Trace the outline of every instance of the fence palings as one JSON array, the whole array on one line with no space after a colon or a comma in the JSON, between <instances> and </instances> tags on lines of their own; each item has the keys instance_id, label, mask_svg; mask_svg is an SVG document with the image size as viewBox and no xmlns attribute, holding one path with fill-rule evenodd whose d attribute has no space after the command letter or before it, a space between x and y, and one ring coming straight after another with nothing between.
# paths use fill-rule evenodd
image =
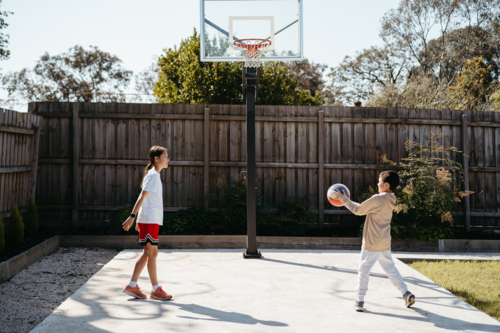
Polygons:
<instances>
[{"instance_id":1,"label":"fence palings","mask_svg":"<svg viewBox=\"0 0 500 333\"><path fill-rule=\"evenodd\" d=\"M236 178L245 169L246 147L245 105L126 104L112 103L30 103L30 112L44 116L40 149L37 195L46 220L55 221L100 221L110 219L114 211L126 204L134 204L140 189L140 183L149 148L157 144L168 147L170 160L169 168L162 172L165 211L173 211L191 206L208 207L203 195L208 189L214 187L221 176ZM367 185L377 183L378 173L384 169L380 159L383 154L396 163L406 156L404 144L407 139L424 144L428 143L431 132L438 130L444 134L440 143L463 150L463 140L467 140L468 156L468 177L470 190L476 192L470 198L470 222L472 226L499 226L500 211L500 113L379 108L272 106L256 106L256 151L258 192L270 208L274 208L278 201L290 197L308 201L319 212L318 223L350 223L355 218L344 209L333 208L323 197L330 184L342 183L348 186L354 199L365 190ZM463 162L463 154L453 153L451 157L459 163ZM468 121L465 129L461 119L465 113Z\"/></svg>"},{"instance_id":2,"label":"fence palings","mask_svg":"<svg viewBox=\"0 0 500 333\"><path fill-rule=\"evenodd\" d=\"M36 181L38 157L38 146L40 135L40 127L42 123L42 117L40 116L3 109L0 108L0 212L3 218L7 218L11 216L13 207L16 203L22 213L25 208L30 194L34 196L34 192Z\"/></svg>"}]
</instances>

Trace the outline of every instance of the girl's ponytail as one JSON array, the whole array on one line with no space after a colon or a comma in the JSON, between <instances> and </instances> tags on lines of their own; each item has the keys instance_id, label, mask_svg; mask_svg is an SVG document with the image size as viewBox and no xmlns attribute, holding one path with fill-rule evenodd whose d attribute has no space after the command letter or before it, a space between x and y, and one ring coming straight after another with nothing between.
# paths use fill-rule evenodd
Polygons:
<instances>
[{"instance_id":1,"label":"girl's ponytail","mask_svg":"<svg viewBox=\"0 0 500 333\"><path fill-rule=\"evenodd\" d=\"M155 157L160 157L167 149L163 147L159 146L155 146L151 147L148 154L149 160L149 164L145 167L140 187L142 188L142 183L148 171L154 167Z\"/></svg>"}]
</instances>

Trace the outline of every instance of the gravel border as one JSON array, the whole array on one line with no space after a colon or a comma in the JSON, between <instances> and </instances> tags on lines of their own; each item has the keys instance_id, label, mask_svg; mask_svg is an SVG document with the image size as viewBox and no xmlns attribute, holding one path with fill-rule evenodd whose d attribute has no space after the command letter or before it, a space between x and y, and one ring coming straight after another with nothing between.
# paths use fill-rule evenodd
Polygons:
<instances>
[{"instance_id":1,"label":"gravel border","mask_svg":"<svg viewBox=\"0 0 500 333\"><path fill-rule=\"evenodd\" d=\"M120 252L111 249L93 248L58 248L55 252L38 261L22 271L12 278L0 285L0 333L21 333L30 331L41 322L63 302L68 298L107 263Z\"/></svg>"}]
</instances>

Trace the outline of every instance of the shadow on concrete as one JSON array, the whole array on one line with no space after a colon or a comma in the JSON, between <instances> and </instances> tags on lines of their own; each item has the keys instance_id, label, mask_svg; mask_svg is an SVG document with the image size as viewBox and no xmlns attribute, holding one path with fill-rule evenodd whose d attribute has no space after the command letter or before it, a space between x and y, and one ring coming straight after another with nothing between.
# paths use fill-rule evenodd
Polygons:
<instances>
[{"instance_id":1,"label":"shadow on concrete","mask_svg":"<svg viewBox=\"0 0 500 333\"><path fill-rule=\"evenodd\" d=\"M288 326L288 324L274 321L269 321L256 319L249 315L241 313L235 312L230 312L219 310L214 309L202 306L195 304L185 304L173 302L170 302L166 305L174 305L179 307L179 309L185 311L200 315L211 317L212 318L205 318L185 316L177 316L180 318L192 319L197 320L216 321L220 321L234 323L251 325L260 324L268 326L272 326L281 327Z\"/></svg>"},{"instance_id":2,"label":"shadow on concrete","mask_svg":"<svg viewBox=\"0 0 500 333\"><path fill-rule=\"evenodd\" d=\"M358 271L354 269L334 267L335 266L319 266L308 264L292 262L281 260L265 258L262 258L258 260L262 260L267 261L284 264L324 270L349 274L353 274L357 275ZM412 277L403 277L404 281L408 283L429 289L438 292L448 295L451 294L448 292L440 289L440 288L437 284L420 279ZM370 272L370 277L373 277L385 279L389 279L387 275L383 274L376 273Z\"/></svg>"},{"instance_id":3,"label":"shadow on concrete","mask_svg":"<svg viewBox=\"0 0 500 333\"><path fill-rule=\"evenodd\" d=\"M396 318L405 319L409 321L426 322L433 323L435 327L450 330L471 331L488 332L492 332L496 333L500 332L500 325L494 325L477 323L473 323L462 320L443 316L418 308L413 307L409 308L422 316L419 318L410 316L398 315L395 314L366 311L366 313L376 315L389 317Z\"/></svg>"}]
</instances>

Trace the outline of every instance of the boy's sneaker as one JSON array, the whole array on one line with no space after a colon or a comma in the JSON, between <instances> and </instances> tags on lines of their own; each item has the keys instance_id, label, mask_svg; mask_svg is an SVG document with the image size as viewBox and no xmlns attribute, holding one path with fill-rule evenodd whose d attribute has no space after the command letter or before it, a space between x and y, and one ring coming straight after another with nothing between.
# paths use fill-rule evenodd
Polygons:
<instances>
[{"instance_id":1,"label":"boy's sneaker","mask_svg":"<svg viewBox=\"0 0 500 333\"><path fill-rule=\"evenodd\" d=\"M415 303L415 295L414 295L409 291L408 291L403 295L405 302L407 308L408 308Z\"/></svg>"},{"instance_id":2,"label":"boy's sneaker","mask_svg":"<svg viewBox=\"0 0 500 333\"><path fill-rule=\"evenodd\" d=\"M150 294L150 298L151 298L164 301L166 300L170 300L172 297L172 295L170 295L163 290L161 285L160 287L158 287L156 291L152 290Z\"/></svg>"},{"instance_id":3,"label":"boy's sneaker","mask_svg":"<svg viewBox=\"0 0 500 333\"><path fill-rule=\"evenodd\" d=\"M136 286L138 287L134 288L130 287L130 285L128 285L121 291L124 293L128 295L132 296L136 298L142 299L146 299L147 297L147 295L141 292L141 291L138 285Z\"/></svg>"},{"instance_id":4,"label":"boy's sneaker","mask_svg":"<svg viewBox=\"0 0 500 333\"><path fill-rule=\"evenodd\" d=\"M364 302L360 302L356 301L354 307L355 311L359 312L363 312L364 311L363 304L364 306Z\"/></svg>"}]
</instances>

